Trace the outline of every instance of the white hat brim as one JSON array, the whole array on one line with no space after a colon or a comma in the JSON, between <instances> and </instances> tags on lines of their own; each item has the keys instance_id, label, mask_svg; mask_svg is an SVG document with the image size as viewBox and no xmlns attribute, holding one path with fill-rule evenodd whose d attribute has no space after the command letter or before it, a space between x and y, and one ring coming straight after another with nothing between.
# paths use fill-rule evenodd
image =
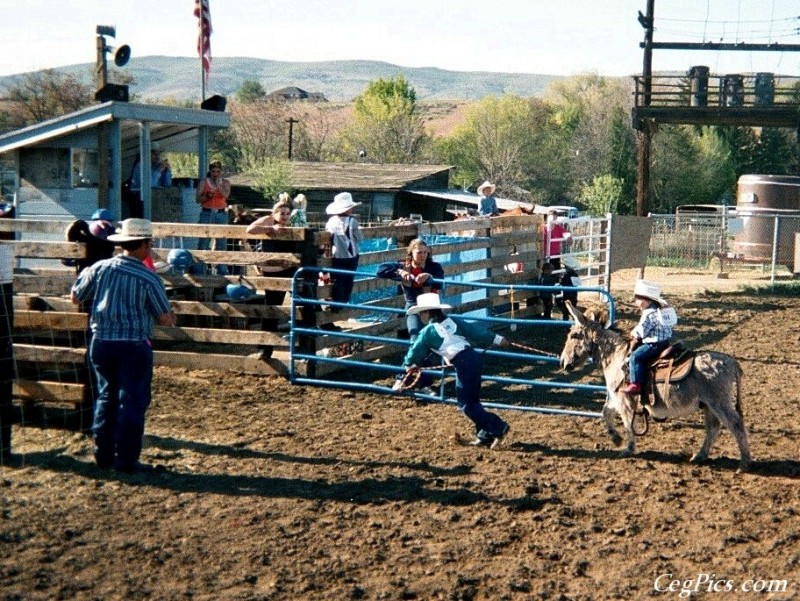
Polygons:
<instances>
[{"instance_id":1,"label":"white hat brim","mask_svg":"<svg viewBox=\"0 0 800 601\"><path fill-rule=\"evenodd\" d=\"M326 209L326 214L331 215L337 215L345 212L353 208L362 204L361 202L352 202L354 203L341 204L333 203L329 205Z\"/></svg>"},{"instance_id":2,"label":"white hat brim","mask_svg":"<svg viewBox=\"0 0 800 601\"><path fill-rule=\"evenodd\" d=\"M452 309L452 306L445 304L441 304L436 306L418 306L418 305L411 307L407 310L407 315L415 315L423 311L427 311L439 309L440 310L448 310Z\"/></svg>"}]
</instances>

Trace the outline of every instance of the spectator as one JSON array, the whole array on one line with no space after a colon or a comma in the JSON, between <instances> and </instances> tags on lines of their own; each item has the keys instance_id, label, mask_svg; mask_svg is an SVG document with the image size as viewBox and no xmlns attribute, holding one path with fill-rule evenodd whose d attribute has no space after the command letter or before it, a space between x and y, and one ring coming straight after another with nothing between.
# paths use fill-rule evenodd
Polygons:
<instances>
[{"instance_id":1,"label":"spectator","mask_svg":"<svg viewBox=\"0 0 800 601\"><path fill-rule=\"evenodd\" d=\"M151 255L152 225L148 220L133 218L122 222L119 233L109 236L109 241L121 244L122 254L96 263L82 272L71 289L72 302L91 304L90 323L93 335L90 350L90 358L98 389L92 429L95 443L94 456L98 467L109 468L128 473L145 470L149 467L139 463L146 411L150 403L153 362L151 338L154 318L161 326L175 326L175 318L160 278L144 266L142 261Z\"/></svg>"},{"instance_id":2,"label":"spectator","mask_svg":"<svg viewBox=\"0 0 800 601\"><path fill-rule=\"evenodd\" d=\"M223 169L220 161L211 161L207 175L197 188L196 199L201 206L199 224L206 224L227 225L229 221L227 211L231 188L230 181L223 176ZM219 238L214 240L214 251L226 251L227 242L225 238ZM201 237L198 241L198 250L210 250L211 240L207 237ZM226 265L217 265L219 275L227 275L228 271Z\"/></svg>"},{"instance_id":3,"label":"spectator","mask_svg":"<svg viewBox=\"0 0 800 601\"><path fill-rule=\"evenodd\" d=\"M159 144L153 143L151 147L150 176L150 188L168 187L172 185L172 176L171 167L167 159L162 160L160 148ZM129 200L129 207L130 217L139 218L143 216L143 203L141 193L142 185L140 164L141 160L138 154L137 156L129 180L130 184L129 188L131 193Z\"/></svg>"},{"instance_id":4,"label":"spectator","mask_svg":"<svg viewBox=\"0 0 800 601\"><path fill-rule=\"evenodd\" d=\"M256 220L247 227L246 234L266 234L278 231L288 226L292 207L284 201L279 201L274 205L271 213ZM296 242L285 240L263 239L257 244L257 249L263 252L272 252L277 253L286 252L293 253L298 251ZM258 265L257 268L262 276L292 278L296 272L296 268L286 268L267 265ZM286 292L282 290L265 290L263 298L258 299L259 304L275 306L281 306L285 300ZM278 332L280 320L276 318L261 318L261 331ZM262 360L269 359L273 353L273 347L269 345L261 345L256 356Z\"/></svg>"},{"instance_id":5,"label":"spectator","mask_svg":"<svg viewBox=\"0 0 800 601\"><path fill-rule=\"evenodd\" d=\"M456 369L456 393L458 408L475 424L476 438L470 445L494 447L505 437L509 430L508 424L495 414L487 411L480 402L482 355L474 347L487 347L493 344L503 347L508 346L507 340L474 322L466 321L459 317L447 317L443 311L453 308L441 302L437 293L426 293L418 297L416 305L408 309L408 315L418 314L425 326L405 356L403 365L408 369L417 368L430 352L436 353Z\"/></svg>"},{"instance_id":6,"label":"spectator","mask_svg":"<svg viewBox=\"0 0 800 601\"><path fill-rule=\"evenodd\" d=\"M404 296L406 310L416 305L418 297L426 291L437 293L440 291L440 284L432 280L444 280L444 271L442 265L432 260L430 247L422 239L418 238L409 243L404 261L384 263L379 266L377 272L377 277L391 279L400 283L400 288ZM407 319L408 334L411 340L415 340L423 326L418 314L408 314Z\"/></svg>"},{"instance_id":7,"label":"spectator","mask_svg":"<svg viewBox=\"0 0 800 601\"><path fill-rule=\"evenodd\" d=\"M88 223L90 233L96 237L105 240L111 235L115 233L115 228L113 224L114 220L112 213L106 208L96 210L92 215L91 219Z\"/></svg>"},{"instance_id":8,"label":"spectator","mask_svg":"<svg viewBox=\"0 0 800 601\"><path fill-rule=\"evenodd\" d=\"M331 236L331 244L332 268L347 271L356 271L359 263L359 245L362 238L358 221L353 215L353 209L362 203L353 201L352 195L348 192L343 192L336 195L333 202L327 206L326 212L330 217L326 224L325 229ZM355 274L334 273L332 287L332 301L339 303L349 303L351 298ZM331 307L331 311L336 312L340 311L341 307Z\"/></svg>"},{"instance_id":9,"label":"spectator","mask_svg":"<svg viewBox=\"0 0 800 601\"><path fill-rule=\"evenodd\" d=\"M483 216L493 216L499 213L496 201L493 195L496 188L496 186L485 180L477 189L477 193L482 196L479 202L479 214Z\"/></svg>"},{"instance_id":10,"label":"spectator","mask_svg":"<svg viewBox=\"0 0 800 601\"><path fill-rule=\"evenodd\" d=\"M307 205L307 200L304 194L298 194L294 199L292 204L293 208L290 217L290 225L293 227L302 227L304 228L308 226L306 213Z\"/></svg>"},{"instance_id":11,"label":"spectator","mask_svg":"<svg viewBox=\"0 0 800 601\"><path fill-rule=\"evenodd\" d=\"M561 261L560 256L562 252L562 242L569 240L571 238L571 234L563 223L563 218L559 217L554 209L547 212L546 222L544 226L544 232L545 256L550 262L556 270L561 268Z\"/></svg>"}]
</instances>

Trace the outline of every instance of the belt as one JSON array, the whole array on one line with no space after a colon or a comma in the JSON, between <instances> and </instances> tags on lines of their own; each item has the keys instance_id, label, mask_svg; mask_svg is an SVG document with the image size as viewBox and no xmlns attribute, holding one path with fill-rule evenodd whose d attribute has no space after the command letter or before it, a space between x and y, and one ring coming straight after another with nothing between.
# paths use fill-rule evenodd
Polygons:
<instances>
[{"instance_id":1,"label":"belt","mask_svg":"<svg viewBox=\"0 0 800 601\"><path fill-rule=\"evenodd\" d=\"M225 208L219 209L205 208L201 208L201 211L206 212L218 213L226 211L226 209Z\"/></svg>"}]
</instances>

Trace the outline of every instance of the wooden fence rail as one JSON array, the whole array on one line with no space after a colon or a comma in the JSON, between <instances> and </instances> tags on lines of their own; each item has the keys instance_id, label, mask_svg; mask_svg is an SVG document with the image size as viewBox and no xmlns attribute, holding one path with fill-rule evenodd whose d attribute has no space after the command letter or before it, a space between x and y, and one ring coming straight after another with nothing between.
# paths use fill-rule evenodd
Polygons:
<instances>
[{"instance_id":1,"label":"wooden fence rail","mask_svg":"<svg viewBox=\"0 0 800 601\"><path fill-rule=\"evenodd\" d=\"M249 250L191 251L197 261L241 267L241 275L226 276L169 272L161 275L179 322L175 328L156 327L154 334L155 364L191 369L222 369L287 376L289 359L288 324L291 309L289 295L280 307L264 303L265 291L291 291L292 279L259 275L254 264L286 268L305 267L323 270L331 264L325 253L331 242L327 233L291 227L269 235L247 235L245 226L154 223L155 259L165 261L170 249L163 242L202 237L238 240L244 249L252 239L278 239L295 243L297 253L260 253ZM13 395L24 402L91 403L85 364L85 343L89 317L69 301L69 291L76 278L75 270L64 266L61 260L81 258L86 254L83 243L35 239L38 235L61 236L70 222L0 219L0 232L14 232L16 240L0 241L13 247L16 266L14 270L14 351L18 374ZM515 217L363 228L365 239L395 240L397 247L363 254L359 271L382 262L401 260L409 241L419 236L445 237L435 245L435 254L458 256L466 251L486 249L481 258L444 264L446 278L469 272L485 272L484 283L531 284L540 255L539 216ZM346 309L335 314L306 306L296 317L305 327L318 328L334 322L346 332L397 338L405 329L405 318L400 312L374 324L355 321L364 311ZM378 298L364 302L378 307L399 308L404 304L394 281L359 276L354 285L354 294ZM298 343L306 353L342 352L342 338L332 331L316 336L299 336ZM369 361L400 353L401 346L365 343L357 348L357 359ZM316 272L312 270L302 284L304 297L323 301L330 296L330 286L317 286ZM508 305L508 297L493 289L484 298L459 309L490 309ZM226 285L241 281L257 293L246 302L231 302L226 293ZM254 353L262 345L274 346L274 356L263 361ZM525 273L509 273L503 266L520 260L526 267ZM263 319L279 321L278 331L261 331ZM471 290L467 285L451 285L448 294ZM317 371L330 373L336 367L317 364ZM36 266L26 266L26 259L36 259ZM32 374L46 373L40 380ZM516 312L528 310L523 304Z\"/></svg>"}]
</instances>

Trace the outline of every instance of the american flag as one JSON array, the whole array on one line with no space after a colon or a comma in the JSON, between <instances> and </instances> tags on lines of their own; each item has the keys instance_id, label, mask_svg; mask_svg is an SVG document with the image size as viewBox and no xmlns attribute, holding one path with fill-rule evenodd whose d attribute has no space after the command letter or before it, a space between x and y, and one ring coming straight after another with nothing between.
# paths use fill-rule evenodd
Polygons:
<instances>
[{"instance_id":1,"label":"american flag","mask_svg":"<svg viewBox=\"0 0 800 601\"><path fill-rule=\"evenodd\" d=\"M195 5L194 14L199 20L198 53L202 61L202 66L205 86L207 86L211 65L211 58L210 37L212 30L209 4L209 0L195 0Z\"/></svg>"}]
</instances>

